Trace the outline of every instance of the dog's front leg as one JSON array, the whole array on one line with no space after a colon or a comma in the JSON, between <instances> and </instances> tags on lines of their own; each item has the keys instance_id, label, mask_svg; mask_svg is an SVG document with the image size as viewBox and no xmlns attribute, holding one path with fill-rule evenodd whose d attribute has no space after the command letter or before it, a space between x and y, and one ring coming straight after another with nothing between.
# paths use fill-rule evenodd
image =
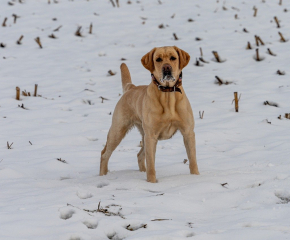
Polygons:
<instances>
[{"instance_id":1,"label":"dog's front leg","mask_svg":"<svg viewBox=\"0 0 290 240\"><path fill-rule=\"evenodd\" d=\"M148 133L145 133L144 139L145 143L145 151L146 165L147 181L152 183L156 183L155 161L155 157L157 141L157 137L152 134Z\"/></svg>"},{"instance_id":2,"label":"dog's front leg","mask_svg":"<svg viewBox=\"0 0 290 240\"><path fill-rule=\"evenodd\" d=\"M196 147L195 138L195 134L193 130L188 130L190 131L183 132L184 143L186 148L187 156L188 154L190 172L191 174L195 174L199 175L199 172L196 157Z\"/></svg>"}]
</instances>

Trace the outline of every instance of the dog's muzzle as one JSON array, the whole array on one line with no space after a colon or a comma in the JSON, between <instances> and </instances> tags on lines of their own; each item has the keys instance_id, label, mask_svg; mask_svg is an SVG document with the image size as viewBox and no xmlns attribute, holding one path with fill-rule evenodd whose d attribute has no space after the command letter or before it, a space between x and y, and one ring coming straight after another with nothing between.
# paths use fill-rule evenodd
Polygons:
<instances>
[{"instance_id":1,"label":"dog's muzzle","mask_svg":"<svg viewBox=\"0 0 290 240\"><path fill-rule=\"evenodd\" d=\"M172 69L171 65L167 64L164 64L162 68L163 78L162 80L165 81L175 81L175 79L172 75Z\"/></svg>"}]
</instances>

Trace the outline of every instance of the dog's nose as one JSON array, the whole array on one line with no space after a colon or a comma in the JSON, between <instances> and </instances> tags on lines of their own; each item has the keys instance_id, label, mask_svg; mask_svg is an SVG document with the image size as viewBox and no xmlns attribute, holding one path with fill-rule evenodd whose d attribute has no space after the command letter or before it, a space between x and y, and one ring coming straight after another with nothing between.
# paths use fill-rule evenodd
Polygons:
<instances>
[{"instance_id":1,"label":"dog's nose","mask_svg":"<svg viewBox=\"0 0 290 240\"><path fill-rule=\"evenodd\" d=\"M172 68L169 64L165 64L165 66L164 64L162 68L163 72L171 72Z\"/></svg>"}]
</instances>

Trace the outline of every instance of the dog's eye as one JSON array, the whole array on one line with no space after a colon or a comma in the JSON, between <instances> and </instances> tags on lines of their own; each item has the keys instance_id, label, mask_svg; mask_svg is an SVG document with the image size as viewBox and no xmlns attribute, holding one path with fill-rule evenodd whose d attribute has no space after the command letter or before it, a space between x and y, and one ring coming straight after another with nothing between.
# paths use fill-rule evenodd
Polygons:
<instances>
[{"instance_id":1,"label":"dog's eye","mask_svg":"<svg viewBox=\"0 0 290 240\"><path fill-rule=\"evenodd\" d=\"M157 58L156 61L158 62L162 62L162 59L161 58Z\"/></svg>"},{"instance_id":2,"label":"dog's eye","mask_svg":"<svg viewBox=\"0 0 290 240\"><path fill-rule=\"evenodd\" d=\"M170 58L171 62L172 61L176 60L176 58L172 56Z\"/></svg>"}]
</instances>

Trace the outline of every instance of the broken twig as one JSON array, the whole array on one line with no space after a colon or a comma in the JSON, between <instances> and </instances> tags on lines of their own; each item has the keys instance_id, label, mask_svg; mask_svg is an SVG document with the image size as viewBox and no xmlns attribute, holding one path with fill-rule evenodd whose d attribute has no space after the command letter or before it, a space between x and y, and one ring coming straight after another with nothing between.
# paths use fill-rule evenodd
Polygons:
<instances>
[{"instance_id":1,"label":"broken twig","mask_svg":"<svg viewBox=\"0 0 290 240\"><path fill-rule=\"evenodd\" d=\"M7 147L8 149L12 149L13 141L10 145L8 141L7 140Z\"/></svg>"},{"instance_id":2,"label":"broken twig","mask_svg":"<svg viewBox=\"0 0 290 240\"><path fill-rule=\"evenodd\" d=\"M201 114L201 111L199 111L200 120L201 119L203 119L204 113L204 112L203 110Z\"/></svg>"},{"instance_id":3,"label":"broken twig","mask_svg":"<svg viewBox=\"0 0 290 240\"><path fill-rule=\"evenodd\" d=\"M38 37L36 38L35 39L36 43L38 44L41 49L43 48L39 37Z\"/></svg>"}]
</instances>

